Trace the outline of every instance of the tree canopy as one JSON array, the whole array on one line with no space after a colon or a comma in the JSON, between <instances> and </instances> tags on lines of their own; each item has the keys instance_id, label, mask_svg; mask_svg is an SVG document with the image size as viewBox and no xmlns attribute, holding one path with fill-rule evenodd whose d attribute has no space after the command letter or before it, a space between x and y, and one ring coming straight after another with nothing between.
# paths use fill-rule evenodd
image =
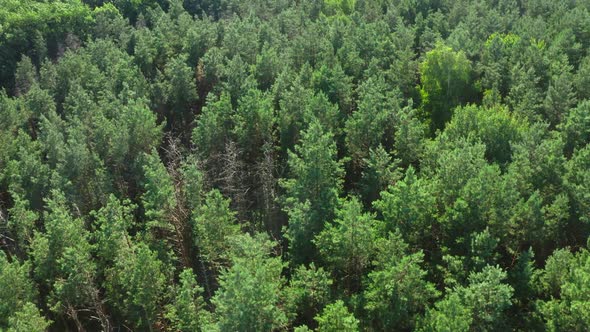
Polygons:
<instances>
[{"instance_id":1,"label":"tree canopy","mask_svg":"<svg viewBox=\"0 0 590 332\"><path fill-rule=\"evenodd\" d=\"M590 323L590 7L589 1L541 0L398 0L0 0L0 331L589 331Z\"/></svg>"}]
</instances>

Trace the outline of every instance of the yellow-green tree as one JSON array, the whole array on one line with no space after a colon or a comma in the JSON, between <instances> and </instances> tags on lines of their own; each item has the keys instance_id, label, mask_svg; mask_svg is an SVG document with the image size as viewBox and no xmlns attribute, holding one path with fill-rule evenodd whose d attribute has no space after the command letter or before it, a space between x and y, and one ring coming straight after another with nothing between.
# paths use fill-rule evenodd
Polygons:
<instances>
[{"instance_id":1,"label":"yellow-green tree","mask_svg":"<svg viewBox=\"0 0 590 332\"><path fill-rule=\"evenodd\" d=\"M431 130L442 129L447 121L451 118L454 107L472 100L474 93L474 89L471 84L471 63L462 51L457 52L441 43L438 43L434 49L426 53L424 61L420 64L420 75L421 87L420 91L422 99L422 110L424 115L430 122Z\"/></svg>"}]
</instances>

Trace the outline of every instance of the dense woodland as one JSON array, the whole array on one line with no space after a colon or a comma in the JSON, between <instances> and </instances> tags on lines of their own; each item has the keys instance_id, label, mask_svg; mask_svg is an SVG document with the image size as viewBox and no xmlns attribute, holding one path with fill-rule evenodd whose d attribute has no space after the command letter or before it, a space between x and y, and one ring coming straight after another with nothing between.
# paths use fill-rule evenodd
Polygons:
<instances>
[{"instance_id":1,"label":"dense woodland","mask_svg":"<svg viewBox=\"0 0 590 332\"><path fill-rule=\"evenodd\" d=\"M589 331L590 323L590 0L558 0L0 0L0 331Z\"/></svg>"}]
</instances>

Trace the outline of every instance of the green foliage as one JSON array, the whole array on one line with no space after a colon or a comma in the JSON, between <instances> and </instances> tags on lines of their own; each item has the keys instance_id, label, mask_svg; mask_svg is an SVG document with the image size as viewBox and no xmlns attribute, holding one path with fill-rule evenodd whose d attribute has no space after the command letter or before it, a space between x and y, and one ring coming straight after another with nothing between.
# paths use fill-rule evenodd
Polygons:
<instances>
[{"instance_id":1,"label":"green foliage","mask_svg":"<svg viewBox=\"0 0 590 332\"><path fill-rule=\"evenodd\" d=\"M166 230L170 230L172 226L168 221L170 217L171 210L175 208L177 204L175 193L175 188L171 177L162 163L156 150L155 149L149 154L144 155L146 161L143 167L145 176L144 185L145 191L142 197L142 201L147 221L147 230L156 229L160 228Z\"/></svg>"},{"instance_id":2,"label":"green foliage","mask_svg":"<svg viewBox=\"0 0 590 332\"><path fill-rule=\"evenodd\" d=\"M320 315L316 316L315 320L318 322L318 327L316 331L321 332L332 332L341 331L352 332L359 331L359 321L349 312L347 308L341 300L339 300L327 306L326 306Z\"/></svg>"},{"instance_id":3,"label":"green foliage","mask_svg":"<svg viewBox=\"0 0 590 332\"><path fill-rule=\"evenodd\" d=\"M563 121L564 114L566 114L577 102L572 82L574 77L571 73L571 66L557 61L554 65L556 68L551 70L554 72L558 72L550 80L544 103L544 117L551 125L555 126Z\"/></svg>"},{"instance_id":4,"label":"green foliage","mask_svg":"<svg viewBox=\"0 0 590 332\"><path fill-rule=\"evenodd\" d=\"M446 127L445 134L454 139L462 138L476 142L483 142L486 146L486 158L491 161L504 164L510 161L512 156L511 145L521 140L522 133L526 131L527 127L523 122L512 117L506 108L496 106L490 109L469 105L471 106L461 107L457 108L452 119Z\"/></svg>"},{"instance_id":5,"label":"green foliage","mask_svg":"<svg viewBox=\"0 0 590 332\"><path fill-rule=\"evenodd\" d=\"M262 234L253 237L247 234L242 234L231 239L232 247L231 267L223 271L219 279L220 288L212 300L216 308L215 315L218 320L218 326L220 330L247 331L268 331L284 327L287 321L287 317L279 305L281 297L280 292L284 281L281 275L284 265L280 258L271 256L271 249L275 244Z\"/></svg>"},{"instance_id":6,"label":"green foliage","mask_svg":"<svg viewBox=\"0 0 590 332\"><path fill-rule=\"evenodd\" d=\"M308 261L314 254L310 244L313 236L322 230L324 222L331 220L338 200L338 196L341 189L343 172L342 163L336 160L336 146L332 135L325 131L316 119L304 133L300 144L295 147L296 153L290 152L288 161L291 177L282 181L281 185L286 191L285 203L287 213L293 216L293 221L286 232L289 239L289 246L295 263Z\"/></svg>"},{"instance_id":7,"label":"green foliage","mask_svg":"<svg viewBox=\"0 0 590 332\"><path fill-rule=\"evenodd\" d=\"M511 80L513 81L507 99L507 103L515 114L529 121L537 121L540 119L540 115L542 103L542 94L538 86L540 80L532 67L528 68L521 65L515 65L511 70Z\"/></svg>"},{"instance_id":8,"label":"green foliage","mask_svg":"<svg viewBox=\"0 0 590 332\"><path fill-rule=\"evenodd\" d=\"M164 69L164 74L160 83L162 85L161 98L164 98L158 102L166 101L171 109L172 113L170 120L172 124L177 117L181 118L175 122L186 121L190 120L191 108L198 99L197 90L195 80L195 70L187 65L187 57L184 53L177 57L169 61Z\"/></svg>"},{"instance_id":9,"label":"green foliage","mask_svg":"<svg viewBox=\"0 0 590 332\"><path fill-rule=\"evenodd\" d=\"M393 160L391 154L389 153L381 145L374 149L370 149L368 158L364 159L363 163L367 169L362 172L362 179L360 182L360 190L367 205L375 201L379 197L379 193L390 185L394 184L401 176L399 166L399 159Z\"/></svg>"},{"instance_id":10,"label":"green foliage","mask_svg":"<svg viewBox=\"0 0 590 332\"><path fill-rule=\"evenodd\" d=\"M37 80L37 76L36 69L32 63L29 57L24 56L21 60L17 65L15 76L15 89L17 95L25 94L29 91L31 87Z\"/></svg>"},{"instance_id":11,"label":"green foliage","mask_svg":"<svg viewBox=\"0 0 590 332\"><path fill-rule=\"evenodd\" d=\"M586 56L581 62L579 67L574 77L573 83L576 89L576 93L580 100L588 99L590 96L589 90L590 86L590 56Z\"/></svg>"},{"instance_id":12,"label":"green foliage","mask_svg":"<svg viewBox=\"0 0 590 332\"><path fill-rule=\"evenodd\" d=\"M337 15L350 15L354 11L356 0L323 0L322 12L328 16Z\"/></svg>"},{"instance_id":13,"label":"green foliage","mask_svg":"<svg viewBox=\"0 0 590 332\"><path fill-rule=\"evenodd\" d=\"M22 308L22 309L15 313L15 315L9 319L9 326L6 332L42 332L46 331L52 322L41 315L38 308L31 302L27 302Z\"/></svg>"},{"instance_id":14,"label":"green foliage","mask_svg":"<svg viewBox=\"0 0 590 332\"><path fill-rule=\"evenodd\" d=\"M420 266L423 262L424 256L423 252L409 253L407 245L399 235L390 232L387 238L376 241L376 246L379 251L374 263L377 268L368 274L369 283L365 293L366 302L365 309L368 313L369 322L375 329L386 330L397 328L412 328L414 324L417 313L423 310L426 304L438 294L433 285L425 280L427 272Z\"/></svg>"},{"instance_id":15,"label":"green foliage","mask_svg":"<svg viewBox=\"0 0 590 332\"><path fill-rule=\"evenodd\" d=\"M488 227L483 231L478 233L474 233L471 237L469 252L471 269L477 271L481 270L487 265L495 264L498 257L496 251L499 240L490 233ZM532 268L528 259L533 257L532 250L520 254L518 262L520 270L516 269L514 271L519 282L527 283L530 277L529 273Z\"/></svg>"},{"instance_id":16,"label":"green foliage","mask_svg":"<svg viewBox=\"0 0 590 332\"><path fill-rule=\"evenodd\" d=\"M9 218L6 223L6 225L10 233L14 238L18 247L20 252L23 253L33 239L33 232L35 228L35 223L38 219L38 214L30 210L29 202L19 196L19 194L13 193L14 206L9 211Z\"/></svg>"},{"instance_id":17,"label":"green foliage","mask_svg":"<svg viewBox=\"0 0 590 332\"><path fill-rule=\"evenodd\" d=\"M131 324L139 329L147 329L151 330L156 321L163 298L166 284L168 280L167 274L170 268L164 265L158 258L155 252L142 243L122 249L111 268L107 272L106 288L116 307L127 323Z\"/></svg>"},{"instance_id":18,"label":"green foliage","mask_svg":"<svg viewBox=\"0 0 590 332\"><path fill-rule=\"evenodd\" d=\"M114 261L122 249L129 246L130 237L129 239L128 231L134 224L132 212L135 210L136 206L132 204L128 200L120 201L114 195L110 195L107 204L97 211L92 213L95 219L95 229L93 237L97 244L97 254L105 263L109 264Z\"/></svg>"},{"instance_id":19,"label":"green foliage","mask_svg":"<svg viewBox=\"0 0 590 332\"><path fill-rule=\"evenodd\" d=\"M302 265L296 268L292 276L289 284L285 291L287 312L292 315L297 317L296 321L302 321L309 325L313 323L313 319L319 312L322 308L328 304L330 297L330 288L333 284L333 280L330 278L328 273L321 267L317 268L313 262L309 267Z\"/></svg>"},{"instance_id":20,"label":"green foliage","mask_svg":"<svg viewBox=\"0 0 590 332\"><path fill-rule=\"evenodd\" d=\"M44 215L45 227L45 233L35 232L33 243L31 243L31 254L35 267L35 274L40 282L49 282L53 280L60 271L58 260L65 255L69 248L80 248L79 246L85 247L88 243L87 237L88 233L84 228L83 219L73 217L67 205L65 196L62 192L53 190L51 198L46 200L46 207L47 211Z\"/></svg>"},{"instance_id":21,"label":"green foliage","mask_svg":"<svg viewBox=\"0 0 590 332\"><path fill-rule=\"evenodd\" d=\"M588 239L590 235L590 11L587 1L298 0L58 0L0 0L0 331L72 330L255 331L293 330L562 331L588 331Z\"/></svg>"},{"instance_id":22,"label":"green foliage","mask_svg":"<svg viewBox=\"0 0 590 332\"><path fill-rule=\"evenodd\" d=\"M33 284L29 277L31 266L29 261L21 264L17 261L9 262L5 254L0 251L0 327L6 327L9 322L9 318L13 316L30 302L34 299L35 293Z\"/></svg>"},{"instance_id":23,"label":"green foliage","mask_svg":"<svg viewBox=\"0 0 590 332\"><path fill-rule=\"evenodd\" d=\"M394 146L396 154L401 159L403 166L408 166L411 164L416 164L423 153L427 132L428 126L424 123L420 121L417 115L418 111L405 107L400 113L399 118L399 122L394 135Z\"/></svg>"},{"instance_id":24,"label":"green foliage","mask_svg":"<svg viewBox=\"0 0 590 332\"><path fill-rule=\"evenodd\" d=\"M197 125L193 131L192 136L192 144L196 147L198 155L204 160L211 160L215 161L222 152L228 139L228 134L231 127L231 122L232 106L229 94L223 93L219 98L209 94L207 100L207 104L203 109L199 118ZM210 166L215 168L215 165Z\"/></svg>"},{"instance_id":25,"label":"green foliage","mask_svg":"<svg viewBox=\"0 0 590 332\"><path fill-rule=\"evenodd\" d=\"M20 54L27 52L30 55L36 55L40 57L39 49L30 51L34 44L29 38L38 32L42 39L54 38L58 37L62 38L67 32L74 31L83 35L93 21L92 13L89 7L84 4L79 0L67 0L51 2L47 2L32 0L21 1L13 0L4 0L0 12L0 20L2 24L0 28L0 47L5 55L1 64L0 79L4 82L11 81L13 68L20 59Z\"/></svg>"},{"instance_id":26,"label":"green foliage","mask_svg":"<svg viewBox=\"0 0 590 332\"><path fill-rule=\"evenodd\" d=\"M465 288L456 289L462 299L464 304L471 308L473 321L471 326L476 329L481 330L493 330L501 327L504 322L502 320L502 311L508 309L511 305L511 299L513 292L513 288L501 282L506 278L506 273L497 267L488 267L483 268L482 272L474 273L469 276L469 286Z\"/></svg>"},{"instance_id":27,"label":"green foliage","mask_svg":"<svg viewBox=\"0 0 590 332\"><path fill-rule=\"evenodd\" d=\"M368 157L369 150L377 148L381 143L387 147L391 146L391 142L393 127L397 120L397 114L399 111L399 102L397 99L397 93L388 87L383 77L371 77L360 85L358 89L359 97L358 108L348 119L345 125L346 141L346 145L353 162L359 164L363 158Z\"/></svg>"},{"instance_id":28,"label":"green foliage","mask_svg":"<svg viewBox=\"0 0 590 332\"><path fill-rule=\"evenodd\" d=\"M295 81L293 87L286 92L283 92L279 103L281 112L278 112L278 121L282 150L293 149L294 146L301 137L302 132L309 126L311 122L318 121L323 126L325 130L330 131L338 139L342 131L341 124L342 117L337 105L332 103L324 92L314 93L310 89L300 86L305 82ZM306 75L306 71L310 67L304 67L301 71L300 76ZM303 80L309 78L298 77L297 80ZM300 101L305 100L304 104Z\"/></svg>"},{"instance_id":29,"label":"green foliage","mask_svg":"<svg viewBox=\"0 0 590 332\"><path fill-rule=\"evenodd\" d=\"M590 323L590 318L588 315L589 296L590 292L589 286L590 268L590 256L586 248L574 255L566 251L556 251L548 260L547 268L541 274L541 278L546 286L558 292L558 297L554 298L552 297L546 301L539 301L538 305L539 311L544 319L546 331L561 331L565 330L574 331L581 331L587 328Z\"/></svg>"},{"instance_id":30,"label":"green foliage","mask_svg":"<svg viewBox=\"0 0 590 332\"><path fill-rule=\"evenodd\" d=\"M446 297L435 304L435 308L428 310L423 321L421 321L419 330L424 331L468 331L472 330L487 331L501 329L505 323L502 319L502 313L511 306L511 299L514 288L501 282L506 278L506 273L497 267L487 266L480 272L469 275L469 286L460 286L450 290Z\"/></svg>"},{"instance_id":31,"label":"green foliage","mask_svg":"<svg viewBox=\"0 0 590 332\"><path fill-rule=\"evenodd\" d=\"M442 234L451 241L446 246L453 248L463 254L468 250L469 237L475 232L481 232L489 225L492 230L491 234L498 237L508 237L516 231L536 231L539 227L528 229L520 225L516 218L530 219L519 214L522 210L524 205L533 203L535 198L527 202L528 197L519 202L520 198L511 177L502 178L500 169L495 165L489 165L485 159L485 146L481 144L470 144L462 140L456 143L451 144L452 148L436 155L435 149L444 146L444 138L440 137L439 145L431 145L428 154L432 153L433 159L432 168L423 169L426 174L435 170L436 174L432 174L434 189L437 193L439 207L438 212L442 215L437 218ZM507 219L515 218L514 224L515 230L508 230ZM518 246L522 242L506 239L506 245ZM536 236L526 232L526 240L530 240ZM539 218L528 221L534 224ZM521 209L516 208L518 202Z\"/></svg>"},{"instance_id":32,"label":"green foliage","mask_svg":"<svg viewBox=\"0 0 590 332\"><path fill-rule=\"evenodd\" d=\"M353 87L352 86L351 78L346 75L340 65L336 64L335 66L322 65L318 70L313 72L311 80L312 85L318 90L323 92L329 98L330 102L337 104L340 108L340 110L345 112L350 110L352 107L352 103L351 96Z\"/></svg>"},{"instance_id":33,"label":"green foliage","mask_svg":"<svg viewBox=\"0 0 590 332\"><path fill-rule=\"evenodd\" d=\"M174 329L182 332L193 331L202 331L209 318L208 313L205 309L205 304L202 295L203 289L197 283L194 275L191 270L185 269L180 274L180 284L175 291L175 295L171 304L167 306L166 318L170 320Z\"/></svg>"},{"instance_id":34,"label":"green foliage","mask_svg":"<svg viewBox=\"0 0 590 332\"><path fill-rule=\"evenodd\" d=\"M380 212L385 223L385 230L390 231L399 230L404 237L412 244L420 243L426 237L434 223L435 209L435 198L433 194L434 187L427 180L418 178L413 167L409 167L404 178L381 193L381 199L373 202L374 207Z\"/></svg>"},{"instance_id":35,"label":"green foliage","mask_svg":"<svg viewBox=\"0 0 590 332\"><path fill-rule=\"evenodd\" d=\"M13 146L7 149L8 151L12 150L12 152L3 163L3 178L9 182L8 187L12 191L21 195L21 198L26 199L30 202L32 208L37 209L41 209L43 202L43 195L46 191L48 186L50 172L48 165L42 162L42 157L41 144L37 141L33 140L25 131L21 130L15 129L16 137L13 138Z\"/></svg>"},{"instance_id":36,"label":"green foliage","mask_svg":"<svg viewBox=\"0 0 590 332\"><path fill-rule=\"evenodd\" d=\"M190 209L193 210L201 206L203 200L204 188L204 175L199 166L199 164L194 155L190 155L182 164L180 170L181 176L183 183L184 196L185 202Z\"/></svg>"},{"instance_id":37,"label":"green foliage","mask_svg":"<svg viewBox=\"0 0 590 332\"><path fill-rule=\"evenodd\" d=\"M459 295L455 293L451 293L446 297L435 304L435 308L427 311L424 319L419 326L418 331L433 332L469 331L473 320L470 308L464 305Z\"/></svg>"},{"instance_id":38,"label":"green foliage","mask_svg":"<svg viewBox=\"0 0 590 332\"><path fill-rule=\"evenodd\" d=\"M472 89L470 84L471 80L471 64L463 52L455 52L449 47L439 42L436 48L426 53L425 58L420 67L420 74L422 105L424 116L430 120L431 130L442 129L451 117L453 108L470 100L474 94L468 90Z\"/></svg>"},{"instance_id":39,"label":"green foliage","mask_svg":"<svg viewBox=\"0 0 590 332\"><path fill-rule=\"evenodd\" d=\"M590 143L590 102L586 100L581 102L574 108L572 108L558 127L563 137L565 145L566 152L571 154L576 149L580 149Z\"/></svg>"},{"instance_id":40,"label":"green foliage","mask_svg":"<svg viewBox=\"0 0 590 332\"><path fill-rule=\"evenodd\" d=\"M46 203L48 211L44 215L46 233L35 232L35 236L31 245L31 254L35 268L35 276L39 282L50 290L47 300L51 310L57 313L69 315L72 319L77 320L77 312L84 310L94 311L98 305L96 277L96 264L92 259L93 246L89 241L89 232L85 229L83 220L72 216L66 204L66 199L62 192L54 190Z\"/></svg>"},{"instance_id":41,"label":"green foliage","mask_svg":"<svg viewBox=\"0 0 590 332\"><path fill-rule=\"evenodd\" d=\"M481 80L481 84L484 89L490 89L486 91L497 91L500 93L505 94L509 84L510 73L509 60L510 55L517 49L518 45L521 41L521 37L512 33L502 34L504 33L492 33L485 42L481 65L483 72Z\"/></svg>"},{"instance_id":42,"label":"green foliage","mask_svg":"<svg viewBox=\"0 0 590 332\"><path fill-rule=\"evenodd\" d=\"M567 248L555 250L550 257L547 258L545 268L539 271L536 276L539 280L538 285L539 291L545 293L549 296L554 298L558 297L561 287L565 282L574 261L574 254Z\"/></svg>"},{"instance_id":43,"label":"green foliage","mask_svg":"<svg viewBox=\"0 0 590 332\"><path fill-rule=\"evenodd\" d=\"M514 268L508 276L510 282L514 289L514 303L523 307L528 304L534 293L534 276L536 272L534 265L534 252L530 249L522 252L519 256Z\"/></svg>"},{"instance_id":44,"label":"green foliage","mask_svg":"<svg viewBox=\"0 0 590 332\"><path fill-rule=\"evenodd\" d=\"M228 259L227 253L230 247L229 238L240 233L240 227L236 222L235 212L230 209L230 201L224 197L218 190L212 190L205 196L204 203L197 209L193 213L193 227L195 235L195 242L200 252L204 259L215 266L220 265Z\"/></svg>"},{"instance_id":45,"label":"green foliage","mask_svg":"<svg viewBox=\"0 0 590 332\"><path fill-rule=\"evenodd\" d=\"M237 141L244 151L248 159L256 157L258 150L264 143L272 141L275 122L275 118L271 100L267 94L263 94L260 90L255 89L247 91L240 100L236 112L233 117L234 131Z\"/></svg>"},{"instance_id":46,"label":"green foliage","mask_svg":"<svg viewBox=\"0 0 590 332\"><path fill-rule=\"evenodd\" d=\"M334 224L327 224L321 232L315 237L314 242L319 251L320 255L334 275L338 277L339 284L350 290L357 289L365 270L370 264L375 251L375 247L379 226L373 215L368 213L363 213L361 203L354 197L341 203L341 207L337 209Z\"/></svg>"}]
</instances>

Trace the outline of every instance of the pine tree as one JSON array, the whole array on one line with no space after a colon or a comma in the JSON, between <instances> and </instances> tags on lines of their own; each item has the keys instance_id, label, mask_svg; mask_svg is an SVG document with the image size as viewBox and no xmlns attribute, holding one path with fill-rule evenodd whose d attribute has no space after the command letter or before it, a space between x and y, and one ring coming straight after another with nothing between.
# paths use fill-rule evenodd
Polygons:
<instances>
[{"instance_id":1,"label":"pine tree","mask_svg":"<svg viewBox=\"0 0 590 332\"><path fill-rule=\"evenodd\" d=\"M219 283L220 287L212 301L215 306L215 315L218 321L219 330L246 331L267 331L284 328L288 320L280 304L282 287L285 281L281 275L284 265L280 257L271 257L271 251L275 243L269 241L267 236L259 234L254 237L247 234L242 234L231 239L232 246L231 255L231 267L224 270L220 276Z\"/></svg>"},{"instance_id":2,"label":"pine tree","mask_svg":"<svg viewBox=\"0 0 590 332\"><path fill-rule=\"evenodd\" d=\"M320 257L325 261L335 277L339 285L349 292L355 292L361 288L361 280L366 270L370 266L376 250L375 245L381 227L375 219L375 216L369 213L363 213L361 203L354 197L340 203L341 207L337 209L334 224L328 223L320 233L315 237L314 242L320 253Z\"/></svg>"},{"instance_id":3,"label":"pine tree","mask_svg":"<svg viewBox=\"0 0 590 332\"><path fill-rule=\"evenodd\" d=\"M121 250L112 266L107 272L107 278L105 284L109 297L121 315L125 318L125 322L139 329L152 331L164 299L166 284L169 280L169 275L172 271L171 267L164 265L155 252L149 249L147 245L141 242L128 248Z\"/></svg>"},{"instance_id":4,"label":"pine tree","mask_svg":"<svg viewBox=\"0 0 590 332\"><path fill-rule=\"evenodd\" d=\"M309 261L316 254L311 241L316 233L322 230L325 222L332 220L342 185L343 170L341 161L336 160L336 146L331 134L324 131L317 119L311 123L309 128L305 131L300 143L296 147L295 152L290 152L288 163L290 171L290 179L283 179L280 183L285 191L284 201L285 209L290 216L297 216L297 218L290 218L290 223L287 232L293 263L300 263Z\"/></svg>"},{"instance_id":5,"label":"pine tree","mask_svg":"<svg viewBox=\"0 0 590 332\"><path fill-rule=\"evenodd\" d=\"M398 328L408 329L413 328L418 313L423 310L426 304L438 294L433 285L425 279L427 273L421 266L424 260L423 252L412 253L408 252L408 246L398 234L390 233L386 239L382 238L375 244L379 251L375 260L375 269L368 274L368 284L364 294L366 300L365 309L368 314L368 321L377 330L388 330Z\"/></svg>"},{"instance_id":6,"label":"pine tree","mask_svg":"<svg viewBox=\"0 0 590 332\"><path fill-rule=\"evenodd\" d=\"M203 290L197 283L194 275L190 269L185 269L180 274L180 284L174 288L174 294L172 303L167 306L165 317L172 323L172 327L177 331L186 332L195 331L205 331L210 319L209 314L205 309L205 303L201 294Z\"/></svg>"},{"instance_id":7,"label":"pine tree","mask_svg":"<svg viewBox=\"0 0 590 332\"><path fill-rule=\"evenodd\" d=\"M335 332L339 331L346 332L354 332L359 331L359 320L354 317L354 315L349 312L347 308L341 300L339 300L325 307L321 314L317 315L315 319L318 323L318 327L316 331L321 332Z\"/></svg>"}]
</instances>

